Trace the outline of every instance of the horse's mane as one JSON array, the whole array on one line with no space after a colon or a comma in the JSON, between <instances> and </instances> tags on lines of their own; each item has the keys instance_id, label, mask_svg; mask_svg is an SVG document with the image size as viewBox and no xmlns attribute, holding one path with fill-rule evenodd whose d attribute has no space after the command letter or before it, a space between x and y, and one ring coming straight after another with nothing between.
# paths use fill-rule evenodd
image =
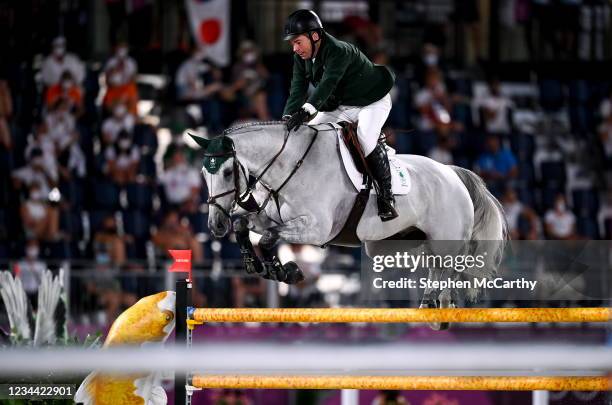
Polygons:
<instances>
[{"instance_id":1,"label":"horse's mane","mask_svg":"<svg viewBox=\"0 0 612 405\"><path fill-rule=\"evenodd\" d=\"M254 122L250 122L242 124L237 125L229 128L223 131L223 135L228 135L234 133L243 129L261 126L284 125L286 125L284 121L258 121Z\"/></svg>"}]
</instances>

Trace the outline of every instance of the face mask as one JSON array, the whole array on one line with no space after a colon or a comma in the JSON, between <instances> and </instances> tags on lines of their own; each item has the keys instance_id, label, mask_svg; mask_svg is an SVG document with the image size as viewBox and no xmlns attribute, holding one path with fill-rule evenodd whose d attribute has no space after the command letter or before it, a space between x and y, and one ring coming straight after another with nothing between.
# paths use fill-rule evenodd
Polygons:
<instances>
[{"instance_id":1,"label":"face mask","mask_svg":"<svg viewBox=\"0 0 612 405\"><path fill-rule=\"evenodd\" d=\"M35 166L41 167L43 165L43 161L42 157L36 157L31 160L32 165Z\"/></svg>"},{"instance_id":2,"label":"face mask","mask_svg":"<svg viewBox=\"0 0 612 405\"><path fill-rule=\"evenodd\" d=\"M99 264L103 264L103 265L111 263L110 262L110 256L106 253L98 253L96 256L96 262Z\"/></svg>"},{"instance_id":3,"label":"face mask","mask_svg":"<svg viewBox=\"0 0 612 405\"><path fill-rule=\"evenodd\" d=\"M68 90L69 89L73 86L73 82L69 80L65 80L64 82L63 80L61 85L64 90Z\"/></svg>"},{"instance_id":4,"label":"face mask","mask_svg":"<svg viewBox=\"0 0 612 405\"><path fill-rule=\"evenodd\" d=\"M257 56L256 52L248 52L243 55L243 62L249 64L253 63L257 60Z\"/></svg>"},{"instance_id":5,"label":"face mask","mask_svg":"<svg viewBox=\"0 0 612 405\"><path fill-rule=\"evenodd\" d=\"M128 149L131 145L131 141L128 139L123 139L118 142L119 148L124 150Z\"/></svg>"},{"instance_id":6,"label":"face mask","mask_svg":"<svg viewBox=\"0 0 612 405\"><path fill-rule=\"evenodd\" d=\"M53 53L56 57L60 57L64 56L65 52L65 47L61 46L57 46L59 47L54 47L53 52Z\"/></svg>"},{"instance_id":7,"label":"face mask","mask_svg":"<svg viewBox=\"0 0 612 405\"><path fill-rule=\"evenodd\" d=\"M429 66L433 66L437 65L438 61L438 56L435 54L429 53L431 54L426 54L424 57L424 63Z\"/></svg>"},{"instance_id":8,"label":"face mask","mask_svg":"<svg viewBox=\"0 0 612 405\"><path fill-rule=\"evenodd\" d=\"M127 109L124 105L120 105L114 108L114 114L116 117L120 117L124 116L127 111Z\"/></svg>"},{"instance_id":9,"label":"face mask","mask_svg":"<svg viewBox=\"0 0 612 405\"><path fill-rule=\"evenodd\" d=\"M556 209L559 211L565 211L566 209L566 204L563 202L557 202L556 205Z\"/></svg>"},{"instance_id":10,"label":"face mask","mask_svg":"<svg viewBox=\"0 0 612 405\"><path fill-rule=\"evenodd\" d=\"M109 80L110 84L114 85L116 86L121 84L122 79L120 74L114 73L110 75Z\"/></svg>"},{"instance_id":11,"label":"face mask","mask_svg":"<svg viewBox=\"0 0 612 405\"><path fill-rule=\"evenodd\" d=\"M38 257L39 253L39 248L37 247L28 247L26 250L26 256L30 259L35 259Z\"/></svg>"},{"instance_id":12,"label":"face mask","mask_svg":"<svg viewBox=\"0 0 612 405\"><path fill-rule=\"evenodd\" d=\"M42 201L44 198L44 194L42 191L38 190L35 190L30 193L30 198L33 200L38 201Z\"/></svg>"},{"instance_id":13,"label":"face mask","mask_svg":"<svg viewBox=\"0 0 612 405\"><path fill-rule=\"evenodd\" d=\"M117 50L117 55L119 58L123 58L127 57L128 53L128 49L124 47L122 47Z\"/></svg>"}]
</instances>

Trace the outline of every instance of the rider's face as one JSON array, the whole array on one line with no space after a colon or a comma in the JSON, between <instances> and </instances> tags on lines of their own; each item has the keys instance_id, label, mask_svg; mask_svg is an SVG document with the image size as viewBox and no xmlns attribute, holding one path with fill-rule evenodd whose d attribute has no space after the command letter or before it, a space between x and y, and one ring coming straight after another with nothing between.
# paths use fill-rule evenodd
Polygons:
<instances>
[{"instance_id":1,"label":"rider's face","mask_svg":"<svg viewBox=\"0 0 612 405\"><path fill-rule=\"evenodd\" d=\"M305 60L311 58L312 52L312 46L310 41L307 36L302 34L293 39L289 41L291 43L293 52Z\"/></svg>"}]
</instances>

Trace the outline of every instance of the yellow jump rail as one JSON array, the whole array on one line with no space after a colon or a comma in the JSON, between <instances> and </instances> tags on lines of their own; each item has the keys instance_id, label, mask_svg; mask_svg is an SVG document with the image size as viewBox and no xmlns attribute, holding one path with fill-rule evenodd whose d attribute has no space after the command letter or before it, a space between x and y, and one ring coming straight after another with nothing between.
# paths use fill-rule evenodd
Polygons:
<instances>
[{"instance_id":1,"label":"yellow jump rail","mask_svg":"<svg viewBox=\"0 0 612 405\"><path fill-rule=\"evenodd\" d=\"M193 387L200 388L264 389L344 389L377 390L389 389L396 390L475 390L498 391L532 391L536 390L559 391L608 391L612 386L612 381L610 377L602 376L561 377L555 376L333 376L324 376L296 375L290 376L276 375L272 376L256 375L194 375L191 380Z\"/></svg>"},{"instance_id":2,"label":"yellow jump rail","mask_svg":"<svg viewBox=\"0 0 612 405\"><path fill-rule=\"evenodd\" d=\"M355 322L378 323L439 322L468 323L495 322L526 322L530 323L541 322L571 323L578 322L609 322L612 318L612 308L595 307L593 308L468 308L434 309L427 308L419 309L395 308L311 308L286 309L272 308L192 308L188 311L191 329L194 325L209 322L274 322L351 323Z\"/></svg>"}]
</instances>

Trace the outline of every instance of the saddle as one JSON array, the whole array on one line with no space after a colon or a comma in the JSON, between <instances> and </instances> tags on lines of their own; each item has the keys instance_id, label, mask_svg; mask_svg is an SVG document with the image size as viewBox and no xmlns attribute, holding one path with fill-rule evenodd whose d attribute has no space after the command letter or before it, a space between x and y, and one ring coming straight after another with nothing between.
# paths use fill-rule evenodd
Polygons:
<instances>
[{"instance_id":1,"label":"saddle","mask_svg":"<svg viewBox=\"0 0 612 405\"><path fill-rule=\"evenodd\" d=\"M345 121L337 123L342 127L342 138L349 151L352 158L355 163L357 169L361 174L365 174L369 172L365 156L357 135L357 124L352 123Z\"/></svg>"},{"instance_id":2,"label":"saddle","mask_svg":"<svg viewBox=\"0 0 612 405\"><path fill-rule=\"evenodd\" d=\"M357 135L357 124L343 121L338 123L342 127L341 136L348 149L357 169L364 177L364 183L366 186L356 196L354 204L344 225L338 234L325 245L330 244L341 246L355 247L360 246L361 241L357 238L356 229L364 211L368 201L373 183L373 177L370 171L362 148Z\"/></svg>"}]
</instances>

